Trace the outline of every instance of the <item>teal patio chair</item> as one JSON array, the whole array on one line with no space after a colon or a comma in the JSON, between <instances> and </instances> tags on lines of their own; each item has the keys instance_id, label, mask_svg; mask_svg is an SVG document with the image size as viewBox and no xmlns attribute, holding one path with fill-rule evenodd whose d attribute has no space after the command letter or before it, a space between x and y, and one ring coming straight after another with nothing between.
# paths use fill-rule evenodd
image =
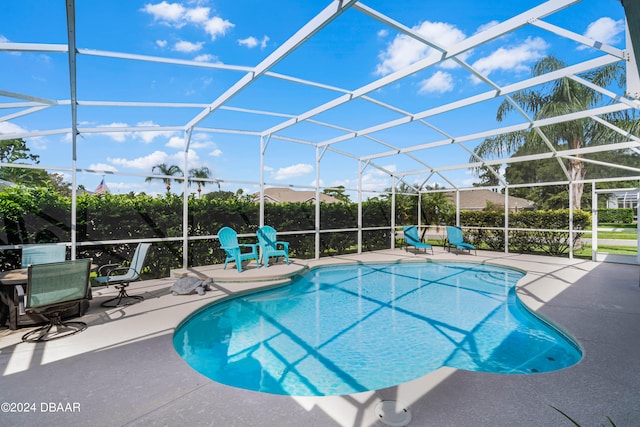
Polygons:
<instances>
[{"instance_id":1,"label":"teal patio chair","mask_svg":"<svg viewBox=\"0 0 640 427\"><path fill-rule=\"evenodd\" d=\"M66 245L48 244L29 244L22 247L22 252L21 267L26 268L30 265L52 263L65 261L66 257Z\"/></svg>"},{"instance_id":2,"label":"teal patio chair","mask_svg":"<svg viewBox=\"0 0 640 427\"><path fill-rule=\"evenodd\" d=\"M224 227L218 231L218 236L222 249L226 252L226 257L224 265L224 269L226 269L227 263L234 260L238 272L242 272L242 261L247 260L255 259L257 268L259 267L258 258L257 243L249 244L239 244L236 231L229 227ZM243 248L250 248L250 250L243 252Z\"/></svg>"},{"instance_id":3,"label":"teal patio chair","mask_svg":"<svg viewBox=\"0 0 640 427\"><path fill-rule=\"evenodd\" d=\"M46 324L23 335L22 340L32 342L47 341L75 334L84 330L88 326L83 322L76 322L62 321L63 314L87 299L90 286L89 280L91 259L79 259L60 262L40 264L33 264L28 267L28 280L26 288L26 295L22 285L16 286L16 296L19 300L20 314L31 314L41 316L48 320Z\"/></svg>"},{"instance_id":4,"label":"teal patio chair","mask_svg":"<svg viewBox=\"0 0 640 427\"><path fill-rule=\"evenodd\" d=\"M418 230L416 226L403 226L403 232L405 243L405 250L408 251L408 247L411 246L415 247L416 250L423 249L425 250L425 254L427 249L431 249L433 255L433 250L432 245L422 242L418 234Z\"/></svg>"},{"instance_id":5,"label":"teal patio chair","mask_svg":"<svg viewBox=\"0 0 640 427\"><path fill-rule=\"evenodd\" d=\"M457 249L468 250L470 254L471 248L475 251L477 256L477 251L474 245L464 242L462 230L460 227L454 226L446 226L447 236L449 251L451 250L451 245Z\"/></svg>"},{"instance_id":6,"label":"teal patio chair","mask_svg":"<svg viewBox=\"0 0 640 427\"><path fill-rule=\"evenodd\" d=\"M271 257L276 257L276 263L278 258L279 257L284 257L288 265L289 263L289 243L285 241L277 241L276 230L270 226L264 226L257 230L257 234L258 240L261 251L261 256L264 266L268 268L268 259Z\"/></svg>"},{"instance_id":7,"label":"teal patio chair","mask_svg":"<svg viewBox=\"0 0 640 427\"><path fill-rule=\"evenodd\" d=\"M142 301L144 297L140 295L129 295L126 290L130 283L140 279L141 274L148 251L152 243L139 243L128 266L117 264L109 264L99 267L97 277L92 278L92 282L97 285L107 286L114 285L119 291L117 296L102 302L101 306L106 307L117 307L129 305Z\"/></svg>"}]
</instances>

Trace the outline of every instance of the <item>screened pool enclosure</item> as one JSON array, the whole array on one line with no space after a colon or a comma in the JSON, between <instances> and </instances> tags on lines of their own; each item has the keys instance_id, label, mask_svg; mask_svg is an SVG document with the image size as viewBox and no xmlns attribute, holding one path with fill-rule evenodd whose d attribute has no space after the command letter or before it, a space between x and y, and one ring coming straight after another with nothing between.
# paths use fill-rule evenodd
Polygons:
<instances>
[{"instance_id":1,"label":"screened pool enclosure","mask_svg":"<svg viewBox=\"0 0 640 427\"><path fill-rule=\"evenodd\" d=\"M569 210L567 225L553 230L575 234L573 215L580 209L592 215L593 259L598 259L598 201L621 192L634 195L636 219L640 176L640 81L636 56L640 45L639 2L608 0L561 0L509 2L509 6L479 6L469 11L460 0L438 8L429 2L321 1L302 7L296 1L248 2L244 13L252 19L224 15L226 1L198 8L186 3L114 2L95 8L73 0L55 3L54 11L36 6L26 15L11 0L0 6L0 23L21 22L21 30L7 34L0 25L0 56L4 75L0 81L0 141L23 140L41 162L3 160L0 169L40 170L58 174L70 183L68 219L35 215L43 229L52 221L64 222L67 231L57 238L69 245L72 259L82 250L141 241L172 245L181 258L174 267L187 267L201 261L189 255L196 245L217 245L215 230L194 226L192 210L214 193L254 203L253 212L236 212L233 217L247 226L243 234L268 222L284 239L303 235L311 245L305 256L324 257L329 238L344 233L354 237L349 251L366 251L365 237L375 233L387 248L394 248L401 225L430 226L435 234L444 223L419 211L426 198L444 192L456 209L449 221L469 230L484 226L461 222L461 200L466 192L482 189L498 192L505 201L499 207L505 251L509 251L509 232L519 228L509 218L524 207L510 204L510 195L523 195L522 189L563 188L566 192L558 205ZM155 216L159 213L136 211L150 232L90 234L86 228L100 223L110 208L83 200L81 215L78 200L106 185L113 195L149 195L166 201L164 208L177 211L181 222L167 226ZM270 214L264 190L273 186L312 192L308 207L295 229ZM353 207L346 221L332 226L321 193L347 195ZM576 103L551 96L558 87L576 92ZM33 241L14 241L4 233L2 249L11 250ZM619 29L598 40L595 29L607 23ZM216 222L215 211L200 212L200 223ZM32 25L33 17L47 15L47 26ZM407 215L398 215L408 198L415 201ZM483 25L470 28L468 18L481 16ZM170 173L160 166L178 165L181 174ZM370 209L366 203L378 199L389 203ZM204 33L180 33L191 25ZM569 238L568 256L574 256L573 239ZM288 10L295 19L282 19L282 10ZM630 262L640 263L636 248Z\"/></svg>"}]
</instances>

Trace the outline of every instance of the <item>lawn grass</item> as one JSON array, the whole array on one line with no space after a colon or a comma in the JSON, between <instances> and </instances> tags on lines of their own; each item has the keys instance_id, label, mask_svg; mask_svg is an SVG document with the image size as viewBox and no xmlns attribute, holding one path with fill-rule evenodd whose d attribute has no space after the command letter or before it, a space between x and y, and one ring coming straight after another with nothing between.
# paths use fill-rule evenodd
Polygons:
<instances>
[{"instance_id":1,"label":"lawn grass","mask_svg":"<svg viewBox=\"0 0 640 427\"><path fill-rule=\"evenodd\" d=\"M603 223L598 223L598 237L601 239L610 239L633 240L637 239L638 233L636 224ZM609 229L613 228L623 230L625 231L600 231L604 228L605 229ZM592 233L585 233L585 238L590 238ZM587 227L584 231L592 231L592 227Z\"/></svg>"},{"instance_id":2,"label":"lawn grass","mask_svg":"<svg viewBox=\"0 0 640 427\"><path fill-rule=\"evenodd\" d=\"M635 247L607 245L598 245L598 252L603 253L629 255L636 256L639 250ZM574 249L574 256L582 258L592 258L592 246L589 244L585 244L579 249ZM435 247L444 247L442 240L430 239L425 242ZM404 247L404 240L396 240L396 247L400 248ZM531 254L549 255L542 250L533 252ZM488 248L483 245L476 245L478 249L491 250ZM635 234L633 239L637 239L637 234ZM599 238L603 238L600 232L599 234ZM568 253L562 256L568 257Z\"/></svg>"},{"instance_id":3,"label":"lawn grass","mask_svg":"<svg viewBox=\"0 0 640 427\"><path fill-rule=\"evenodd\" d=\"M613 246L607 245L598 245L598 253L604 253L636 256L638 252L636 247ZM584 245L580 250L574 250L574 256L590 258L592 257L592 245Z\"/></svg>"},{"instance_id":4,"label":"lawn grass","mask_svg":"<svg viewBox=\"0 0 640 427\"><path fill-rule=\"evenodd\" d=\"M598 239L612 239L631 240L635 240L638 236L638 232L622 232L602 231L598 231ZM585 233L584 236L586 238L591 238L592 233Z\"/></svg>"},{"instance_id":5,"label":"lawn grass","mask_svg":"<svg viewBox=\"0 0 640 427\"><path fill-rule=\"evenodd\" d=\"M637 225L635 224L630 224L610 223L599 223L598 226L600 228L627 228L636 229Z\"/></svg>"}]
</instances>

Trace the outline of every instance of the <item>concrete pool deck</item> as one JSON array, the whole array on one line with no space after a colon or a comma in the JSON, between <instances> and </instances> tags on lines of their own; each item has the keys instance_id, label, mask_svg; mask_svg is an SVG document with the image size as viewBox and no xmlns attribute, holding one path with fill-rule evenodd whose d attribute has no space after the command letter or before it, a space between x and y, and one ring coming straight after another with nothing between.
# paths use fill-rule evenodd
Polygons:
<instances>
[{"instance_id":1,"label":"concrete pool deck","mask_svg":"<svg viewBox=\"0 0 640 427\"><path fill-rule=\"evenodd\" d=\"M640 266L598 263L584 260L478 251L478 255L448 253L437 247L434 255L396 249L317 260L293 260L292 265L277 264L265 269L246 268L239 283L234 281L235 269L216 266L188 271L214 277L215 289L203 295L173 296L168 290L176 279L169 278L132 283L129 293L145 295L144 302L126 307L105 309L98 304L116 291L112 288L95 290L89 313L82 318L89 325L86 331L70 337L41 344L21 343L21 337L29 328L12 331L0 328L0 402L16 403L12 409L35 410L30 412L0 412L1 426L37 426L55 424L70 426L302 426L383 426L374 410L381 401L392 400L409 409L412 415L411 426L546 426L573 425L552 407L557 407L583 426L608 425L607 416L619 427L640 425ZM526 270L528 274L518 283L521 300L572 335L582 347L585 357L576 365L560 371L533 375L500 375L443 368L416 380L387 389L335 397L293 397L263 394L229 387L209 380L187 366L172 348L173 329L190 313L218 299L270 285L305 269L326 263L391 261L422 259L487 262Z\"/></svg>"}]
</instances>

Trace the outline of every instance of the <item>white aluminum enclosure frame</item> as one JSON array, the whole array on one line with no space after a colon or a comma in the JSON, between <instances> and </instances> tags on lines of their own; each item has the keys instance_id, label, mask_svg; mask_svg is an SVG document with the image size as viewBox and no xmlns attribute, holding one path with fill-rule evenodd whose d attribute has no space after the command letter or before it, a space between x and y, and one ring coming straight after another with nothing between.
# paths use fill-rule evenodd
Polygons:
<instances>
[{"instance_id":1,"label":"white aluminum enclosure frame","mask_svg":"<svg viewBox=\"0 0 640 427\"><path fill-rule=\"evenodd\" d=\"M604 253L598 251L598 239L599 219L597 205L599 195L614 194L619 191L631 192L636 194L636 200L640 200L640 188L608 189L598 189L592 188L592 195L593 204L592 213L592 232L591 236L592 242L592 261L603 261L627 264L636 264L640 265L640 221L635 222L638 234L636 244L637 252L635 256L631 255L613 254ZM640 219L640 203L637 203L635 217Z\"/></svg>"},{"instance_id":2,"label":"white aluminum enclosure frame","mask_svg":"<svg viewBox=\"0 0 640 427\"><path fill-rule=\"evenodd\" d=\"M320 249L320 173L323 158L328 152L353 159L357 166L358 185L356 189L358 208L358 253L362 250L362 211L363 193L362 174L370 167L389 175L394 183L391 198L395 207L396 185L404 184L420 198L429 183L436 179L446 183L447 190L456 192L456 221L459 225L460 192L473 189L459 187L445 174L450 171L486 167L497 177L505 194L505 213L508 217L508 196L510 187L496 169L505 164L556 158L567 180L543 185L568 185L572 192L574 184L561 160L607 150L632 150L640 154L640 136L630 134L602 118L603 114L640 108L637 90L640 86L636 59L628 38L627 49L620 49L597 40L593 40L544 19L577 4L579 0L549 0L451 46L442 46L416 32L406 23L401 23L357 0L326 1L327 6L260 62L252 67L98 50L77 46L75 0L66 0L68 42L63 44L0 42L0 52L40 52L68 55L70 99L49 99L32 94L18 93L0 84L0 95L16 101L0 104L0 109L20 109L20 111L0 117L0 121L7 121L54 107L69 106L69 120L58 128L0 135L0 139L9 139L71 134L72 144L71 163L72 189L72 226L75 226L76 177L79 172L105 174L110 172L78 168L76 164L77 135L111 132L149 132L180 131L185 135L184 164L188 170L191 137L196 131L221 135L240 134L254 137L259 147L260 163L260 225L264 225L264 190L266 186L264 157L272 140L314 147L316 183L315 251L318 258ZM425 44L440 54L428 57L355 89L347 89L271 71L275 67L347 11L360 13L392 30ZM238 72L242 75L218 97L205 104L165 102L88 100L77 98L77 56L88 56ZM505 35L528 28L535 28L597 50L593 58L544 75L501 86L466 62L463 54ZM446 61L452 61L488 86L489 90L421 111L411 112L375 98L375 92L419 72L436 66ZM566 77L599 92L610 101L593 109L540 120L533 119L510 99L511 94ZM234 106L231 101L259 79L276 79L303 86L325 90L335 94L333 98L310 109L293 114L255 109L250 106ZM199 108L199 112L181 125L103 127L82 127L77 118L78 108L107 107L190 109ZM521 122L467 134L458 134L429 122L437 115L481 104L500 97L511 102ZM554 148L544 133L543 127L587 117L608 127L625 137L623 142L560 151ZM465 143L506 133L531 129L538 133L547 144L548 151L527 156L484 159L477 156ZM351 128L321 120L317 116L356 101L366 102L401 116L363 128ZM630 92L635 98L600 87L580 76L583 72L625 60L633 72L628 73ZM258 131L206 127L202 122L219 111L255 114L282 119L279 123ZM415 123L440 136L434 139L402 145L379 136L383 131ZM339 136L317 142L288 136L285 130L307 123L340 132ZM429 150L452 145L458 147L464 157L454 159L447 165L433 166L429 160ZM183 266L188 264L188 229L187 180L183 180ZM410 159L416 167L406 170L388 170L382 163L396 156ZM621 166L582 158L583 161L632 172L633 176L620 177L620 181L640 179L640 167ZM366 155L350 151L344 143L358 140L368 143ZM74 259L77 245L76 237L72 232L71 251ZM428 178L416 184L413 179L426 173ZM505 224L505 239L508 243L508 219ZM391 236L395 230L395 219L391 219ZM216 177L212 182L223 182L225 177ZM1 167L16 167L5 163Z\"/></svg>"}]
</instances>

